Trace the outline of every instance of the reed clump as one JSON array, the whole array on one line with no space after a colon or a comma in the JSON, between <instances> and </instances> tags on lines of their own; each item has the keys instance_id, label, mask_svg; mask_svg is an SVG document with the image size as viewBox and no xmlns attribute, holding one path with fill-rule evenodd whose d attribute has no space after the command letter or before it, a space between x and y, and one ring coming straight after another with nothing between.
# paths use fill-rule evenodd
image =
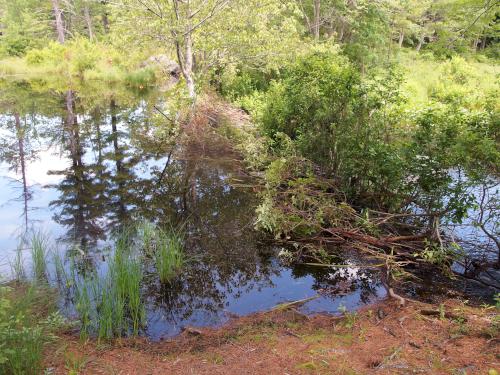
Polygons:
<instances>
[{"instance_id":1,"label":"reed clump","mask_svg":"<svg viewBox=\"0 0 500 375\"><path fill-rule=\"evenodd\" d=\"M143 277L143 273L140 255L134 247L134 243L130 230L124 230L117 238L113 254L109 262L106 272L100 275L96 272L80 281L75 280L75 307L80 318L81 326L81 337L85 338L91 334L96 334L99 339L109 339L127 334L137 335L144 322L145 314L144 304L141 298L141 285Z\"/></svg>"},{"instance_id":2,"label":"reed clump","mask_svg":"<svg viewBox=\"0 0 500 375\"><path fill-rule=\"evenodd\" d=\"M159 228L153 223L145 221L139 224L138 231L139 237L141 238L144 255L152 259L161 283L165 283L171 280L183 266L185 262L185 257L183 249L183 232L179 229L171 228L163 229Z\"/></svg>"},{"instance_id":3,"label":"reed clump","mask_svg":"<svg viewBox=\"0 0 500 375\"><path fill-rule=\"evenodd\" d=\"M47 280L47 264L48 242L48 238L42 231L37 231L32 233L30 240L31 246L32 270L34 281L39 282Z\"/></svg>"},{"instance_id":4,"label":"reed clump","mask_svg":"<svg viewBox=\"0 0 500 375\"><path fill-rule=\"evenodd\" d=\"M90 335L95 335L100 339L109 339L129 335L137 335L145 321L145 311L144 302L141 295L141 287L144 277L145 270L155 269L161 282L166 283L173 277L184 264L183 241L182 233L178 230L170 229L164 230L149 222L144 221L136 225L122 230L116 239L112 254L107 264L107 268L93 273L82 280L73 272L73 279L75 302L75 308L80 318L81 330L81 336L84 340Z\"/></svg>"},{"instance_id":5,"label":"reed clump","mask_svg":"<svg viewBox=\"0 0 500 375\"><path fill-rule=\"evenodd\" d=\"M164 283L168 282L182 267L184 263L184 257L181 234L173 230L169 231L160 231L158 234L158 241L156 250L154 256L156 268L161 282Z\"/></svg>"}]
</instances>

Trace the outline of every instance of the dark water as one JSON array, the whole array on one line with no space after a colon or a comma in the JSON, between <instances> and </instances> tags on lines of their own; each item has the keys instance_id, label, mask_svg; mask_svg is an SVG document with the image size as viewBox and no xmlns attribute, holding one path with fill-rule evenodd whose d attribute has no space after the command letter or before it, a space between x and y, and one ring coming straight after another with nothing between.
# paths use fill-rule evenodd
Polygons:
<instances>
[{"instance_id":1,"label":"dark water","mask_svg":"<svg viewBox=\"0 0 500 375\"><path fill-rule=\"evenodd\" d=\"M41 90L25 83L3 83L0 116L0 271L6 278L20 237L33 228L50 234L52 246L63 254L65 264L73 262L81 274L93 270L105 270L110 234L131 221L145 219L163 225L183 223L185 227L187 266L168 286L162 286L155 277L144 280L143 292L147 313L146 335L154 339L176 334L185 326L218 326L235 314L242 315L269 309L280 303L320 295L300 308L306 313L325 312L336 313L341 305L353 310L385 294L375 274L362 267L356 259L339 259L347 268L288 267L276 257L280 249L270 245L253 228L257 199L250 179L244 172L234 153L214 136L205 136L174 147L175 136L170 133L164 119L152 106L157 105L168 111L168 103L157 93L142 96L123 90ZM25 266L29 268L28 250L24 250ZM65 309L71 315L71 305Z\"/></svg>"}]
</instances>

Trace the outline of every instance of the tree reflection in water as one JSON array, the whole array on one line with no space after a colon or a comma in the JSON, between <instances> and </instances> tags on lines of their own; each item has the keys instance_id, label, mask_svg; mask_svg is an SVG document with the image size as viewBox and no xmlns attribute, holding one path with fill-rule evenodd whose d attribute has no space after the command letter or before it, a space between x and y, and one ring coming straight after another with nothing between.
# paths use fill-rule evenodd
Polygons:
<instances>
[{"instance_id":1,"label":"tree reflection in water","mask_svg":"<svg viewBox=\"0 0 500 375\"><path fill-rule=\"evenodd\" d=\"M144 218L160 225L185 225L187 265L169 285L161 285L153 272L146 273L143 291L148 313L147 334L154 338L179 332L181 326L188 324L218 324L226 319L228 312L244 313L271 307L288 299L301 299L319 292L325 297L317 303L319 310L335 311L339 302L334 300L340 295L355 304L365 302L381 291L375 275L354 271L346 274L329 269L287 268L277 261L275 248L261 242L253 227L256 198L250 188L234 187L233 181L248 181L234 155L225 145L211 138L207 144L197 142L187 143L177 148L171 159L166 157L172 149L168 142L157 141L154 131L152 105L157 99L114 95L103 96L88 102L75 91L70 90L44 101L40 113L35 99L29 107L15 102L4 103L6 116L12 119L2 135L4 143L13 135L17 143L9 142L16 152L2 152L2 161L18 171L20 166L27 206L28 190L25 161L27 150L24 146L28 134L36 136L41 149L60 154L65 163L62 169L47 165L47 173L57 178L57 182L47 185L46 189L58 194L50 203L53 223L64 228L64 233L58 240L70 249L76 246L80 251L67 251L67 257L82 258L76 261L78 271L83 273L93 269L106 269L106 243L113 232L133 221ZM21 124L20 118L30 117L39 119ZM30 146L30 155L37 152Z\"/></svg>"}]
</instances>

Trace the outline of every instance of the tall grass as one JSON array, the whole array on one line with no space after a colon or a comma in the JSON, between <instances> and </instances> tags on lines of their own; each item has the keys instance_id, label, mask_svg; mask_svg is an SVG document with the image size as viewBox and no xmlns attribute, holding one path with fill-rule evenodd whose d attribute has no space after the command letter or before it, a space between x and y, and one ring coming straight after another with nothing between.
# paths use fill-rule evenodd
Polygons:
<instances>
[{"instance_id":1,"label":"tall grass","mask_svg":"<svg viewBox=\"0 0 500 375\"><path fill-rule=\"evenodd\" d=\"M129 333L137 335L144 322L145 314L144 306L141 296L141 286L143 275L140 254L136 251L131 230L124 230L119 235L116 241L113 255L110 260L105 275L96 274L79 282L75 280L75 306L80 317L81 327L81 337L85 338L90 334L96 334L99 339L109 339Z\"/></svg>"},{"instance_id":2,"label":"tall grass","mask_svg":"<svg viewBox=\"0 0 500 375\"><path fill-rule=\"evenodd\" d=\"M172 228L166 229L161 229L152 223L147 221L143 221L138 226L137 234L142 240L141 245L143 249L143 253L154 260L155 267L158 273L159 278L162 283L168 282L178 271L184 265L183 238L181 230Z\"/></svg>"},{"instance_id":3,"label":"tall grass","mask_svg":"<svg viewBox=\"0 0 500 375\"><path fill-rule=\"evenodd\" d=\"M91 332L92 326L92 318L91 314L92 310L92 305L89 290L89 282L85 279L82 283L76 290L75 295L75 308L79 316L81 326L80 329L80 337L85 340Z\"/></svg>"},{"instance_id":4,"label":"tall grass","mask_svg":"<svg viewBox=\"0 0 500 375\"><path fill-rule=\"evenodd\" d=\"M168 282L184 264L184 256L182 242L182 238L179 232L172 230L167 231L160 231L157 235L157 240L158 242L154 256L156 268L161 282L164 283Z\"/></svg>"},{"instance_id":5,"label":"tall grass","mask_svg":"<svg viewBox=\"0 0 500 375\"><path fill-rule=\"evenodd\" d=\"M56 277L57 282L61 285L65 284L67 280L66 269L65 271L64 264L60 252L56 250L52 251L52 261L54 266Z\"/></svg>"},{"instance_id":6,"label":"tall grass","mask_svg":"<svg viewBox=\"0 0 500 375\"><path fill-rule=\"evenodd\" d=\"M124 81L126 85L132 88L139 89L143 89L151 85L155 82L155 74L153 69L149 68L143 68L138 70L129 72L125 74Z\"/></svg>"},{"instance_id":7,"label":"tall grass","mask_svg":"<svg viewBox=\"0 0 500 375\"><path fill-rule=\"evenodd\" d=\"M138 236L142 239L142 247L145 254L150 256L154 254L155 244L155 240L157 236L157 228L155 224L146 220L142 220L137 226L137 232Z\"/></svg>"},{"instance_id":8,"label":"tall grass","mask_svg":"<svg viewBox=\"0 0 500 375\"><path fill-rule=\"evenodd\" d=\"M25 274L23 257L22 254L22 246L23 246L22 242L21 242L16 250L16 253L14 258L12 262L11 263L11 267L14 278L17 282L20 282L25 279L26 274Z\"/></svg>"},{"instance_id":9,"label":"tall grass","mask_svg":"<svg viewBox=\"0 0 500 375\"><path fill-rule=\"evenodd\" d=\"M32 271L34 280L39 282L46 280L47 274L47 251L48 243L47 238L42 232L38 231L32 234L30 239L31 245Z\"/></svg>"},{"instance_id":10,"label":"tall grass","mask_svg":"<svg viewBox=\"0 0 500 375\"><path fill-rule=\"evenodd\" d=\"M156 269L160 282L167 283L184 264L183 241L181 232L173 229L163 230L148 222L142 222L135 226L123 229L117 236L108 261L104 267L85 275L80 275L74 259L70 264L68 273L58 250L50 253L55 272L55 278L59 285L61 292L66 289L70 290L68 296L73 299L73 304L80 321L80 333L82 340L94 335L101 339L109 339L131 334L136 336L145 322L145 310L140 288L144 277L144 270ZM32 262L33 283L40 286L47 284L38 282L48 280L47 270L48 240L41 232L34 232L30 238ZM15 264L22 264L22 259L13 265L21 274L21 267Z\"/></svg>"}]
</instances>

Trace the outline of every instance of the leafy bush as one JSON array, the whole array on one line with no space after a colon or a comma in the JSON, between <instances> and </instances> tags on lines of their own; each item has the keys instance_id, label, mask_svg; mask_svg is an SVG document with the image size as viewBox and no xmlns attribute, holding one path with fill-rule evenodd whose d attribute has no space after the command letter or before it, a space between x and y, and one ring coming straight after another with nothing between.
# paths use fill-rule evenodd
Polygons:
<instances>
[{"instance_id":1,"label":"leafy bush","mask_svg":"<svg viewBox=\"0 0 500 375\"><path fill-rule=\"evenodd\" d=\"M347 59L335 53L314 53L303 58L287 69L283 80L273 83L268 93L262 116L262 127L265 134L275 140L275 149L281 147L277 134L284 133L295 143L299 153L322 167L330 176L339 180L342 189L351 197L358 197L377 192L397 192L404 167L392 129L396 117L391 111L401 100L398 89L400 78L394 70L383 76L373 76L371 80L362 80L356 68L349 63Z\"/></svg>"},{"instance_id":2,"label":"leafy bush","mask_svg":"<svg viewBox=\"0 0 500 375\"><path fill-rule=\"evenodd\" d=\"M125 83L129 86L136 89L143 89L155 82L155 74L153 69L149 68L144 68L136 71L131 72L125 75Z\"/></svg>"},{"instance_id":3,"label":"leafy bush","mask_svg":"<svg viewBox=\"0 0 500 375\"><path fill-rule=\"evenodd\" d=\"M251 95L256 92L263 91L268 89L270 79L276 75L274 72L266 72L261 70L238 67L235 68L227 67L220 76L219 91L225 97L233 101L239 98Z\"/></svg>"}]
</instances>

